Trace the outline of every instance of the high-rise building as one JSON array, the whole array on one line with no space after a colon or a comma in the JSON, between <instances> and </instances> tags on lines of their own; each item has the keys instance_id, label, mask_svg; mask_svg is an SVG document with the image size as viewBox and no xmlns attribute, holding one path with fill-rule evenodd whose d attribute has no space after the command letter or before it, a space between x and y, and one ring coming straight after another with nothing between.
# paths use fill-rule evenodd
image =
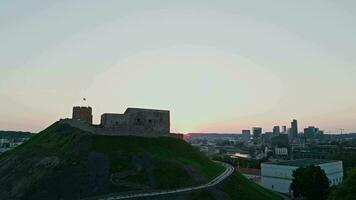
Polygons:
<instances>
[{"instance_id":1,"label":"high-rise building","mask_svg":"<svg viewBox=\"0 0 356 200\"><path fill-rule=\"evenodd\" d=\"M282 126L282 132L283 134L287 134L287 127L286 126Z\"/></svg>"},{"instance_id":2,"label":"high-rise building","mask_svg":"<svg viewBox=\"0 0 356 200\"><path fill-rule=\"evenodd\" d=\"M313 126L309 126L308 128L304 128L304 133L305 137L309 139L314 138L317 131L315 127Z\"/></svg>"},{"instance_id":3,"label":"high-rise building","mask_svg":"<svg viewBox=\"0 0 356 200\"><path fill-rule=\"evenodd\" d=\"M256 142L260 140L261 138L262 132L262 128L257 127L253 127L253 138L255 141Z\"/></svg>"},{"instance_id":4,"label":"high-rise building","mask_svg":"<svg viewBox=\"0 0 356 200\"><path fill-rule=\"evenodd\" d=\"M251 139L251 131L249 130L242 130L242 140L245 144L246 143Z\"/></svg>"},{"instance_id":5,"label":"high-rise building","mask_svg":"<svg viewBox=\"0 0 356 200\"><path fill-rule=\"evenodd\" d=\"M266 144L264 143L270 143L273 137L273 132L267 132L263 134L262 137L262 143Z\"/></svg>"},{"instance_id":6,"label":"high-rise building","mask_svg":"<svg viewBox=\"0 0 356 200\"><path fill-rule=\"evenodd\" d=\"M290 137L293 138L297 138L298 134L298 128L297 121L298 120L294 119L293 120L291 123Z\"/></svg>"},{"instance_id":7,"label":"high-rise building","mask_svg":"<svg viewBox=\"0 0 356 200\"><path fill-rule=\"evenodd\" d=\"M277 136L280 135L280 127L278 126L274 126L273 129L273 136Z\"/></svg>"},{"instance_id":8,"label":"high-rise building","mask_svg":"<svg viewBox=\"0 0 356 200\"><path fill-rule=\"evenodd\" d=\"M323 135L324 132L313 126L309 126L308 128L304 128L304 136L308 139L322 139Z\"/></svg>"}]
</instances>

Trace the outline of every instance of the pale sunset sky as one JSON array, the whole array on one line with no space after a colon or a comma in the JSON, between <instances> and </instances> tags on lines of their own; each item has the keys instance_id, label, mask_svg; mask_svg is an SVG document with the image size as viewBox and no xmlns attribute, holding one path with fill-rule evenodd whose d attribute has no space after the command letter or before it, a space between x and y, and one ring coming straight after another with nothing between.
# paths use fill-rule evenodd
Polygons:
<instances>
[{"instance_id":1,"label":"pale sunset sky","mask_svg":"<svg viewBox=\"0 0 356 200\"><path fill-rule=\"evenodd\" d=\"M22 130L38 132L61 118L71 117L72 105L89 105L93 108L94 122L99 124L100 114L107 112L123 113L127 107L167 109L171 111L172 132L236 132L256 126L262 127L264 131L270 131L274 125L289 125L293 117L299 120L299 130L309 125L316 125L327 132L337 132L337 128L344 128L346 132L356 132L356 0L300 0L296 1L274 0L224 0L208 1L180 0L175 1L161 0L138 1L134 0L64 0L60 1L20 0L2 0L0 4L0 130ZM82 97L88 98L83 104Z\"/></svg>"}]
</instances>

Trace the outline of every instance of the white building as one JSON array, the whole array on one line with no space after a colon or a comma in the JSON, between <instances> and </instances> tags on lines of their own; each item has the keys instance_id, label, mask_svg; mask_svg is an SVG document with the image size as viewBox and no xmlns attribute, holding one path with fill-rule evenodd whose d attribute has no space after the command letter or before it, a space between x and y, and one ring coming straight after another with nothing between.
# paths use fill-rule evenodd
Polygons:
<instances>
[{"instance_id":1,"label":"white building","mask_svg":"<svg viewBox=\"0 0 356 200\"><path fill-rule=\"evenodd\" d=\"M303 159L299 160L295 160L285 161L270 163L261 163L261 182L262 186L268 189L273 190L277 192L288 194L290 193L290 186L292 182L292 178L293 171L302 166L306 166L313 165L320 166L324 171L330 182L330 186L337 185L341 183L343 178L343 172L342 161L323 160L311 159Z\"/></svg>"},{"instance_id":2,"label":"white building","mask_svg":"<svg viewBox=\"0 0 356 200\"><path fill-rule=\"evenodd\" d=\"M281 148L275 147L275 155L280 156L288 156L288 148L285 147Z\"/></svg>"}]
</instances>

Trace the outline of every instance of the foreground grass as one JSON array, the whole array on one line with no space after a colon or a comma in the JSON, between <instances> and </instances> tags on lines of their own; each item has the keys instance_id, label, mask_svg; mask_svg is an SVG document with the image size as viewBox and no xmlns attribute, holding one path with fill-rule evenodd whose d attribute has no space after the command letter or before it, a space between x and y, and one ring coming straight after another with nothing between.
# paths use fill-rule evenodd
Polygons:
<instances>
[{"instance_id":1,"label":"foreground grass","mask_svg":"<svg viewBox=\"0 0 356 200\"><path fill-rule=\"evenodd\" d=\"M262 187L259 185L251 181L246 178L241 174L238 172L234 172L229 178L222 183L225 192L233 199L255 200L279 200L284 199L275 193Z\"/></svg>"},{"instance_id":2,"label":"foreground grass","mask_svg":"<svg viewBox=\"0 0 356 200\"><path fill-rule=\"evenodd\" d=\"M277 194L269 190L265 189L259 185L247 179L241 174L239 172L235 172L216 187L190 193L190 200L197 200L201 199L208 200L215 200L225 198L233 200L280 200L284 199ZM224 193L225 197L214 195L214 189Z\"/></svg>"},{"instance_id":3,"label":"foreground grass","mask_svg":"<svg viewBox=\"0 0 356 200\"><path fill-rule=\"evenodd\" d=\"M192 167L197 174L202 176L208 181L221 174L224 168L210 160L186 142L178 139L165 137L157 138L147 138L128 136L102 136L89 134L68 125L55 123L45 130L34 136L27 142L11 151L5 153L0 156L0 195L5 199L74 199L111 193L132 191L132 188L111 185L109 178L101 180L100 184L94 185L99 182L89 179L93 177L103 177L100 170L96 170L96 166L101 166L100 162L89 164L88 159L90 154L95 153L101 155L101 159L108 158L108 175L132 170L138 173L122 179L126 181L147 185L154 189L170 189L190 186L198 184L192 174L187 172L186 166ZM217 187L232 199L282 199L275 194L251 182L236 172ZM190 199L216 199L213 193L208 189L187 194ZM60 162L56 165L38 165L48 158L55 158ZM151 184L152 176L156 184ZM101 186L101 190L93 191ZM108 188L101 185L107 184ZM148 165L149 170L145 169Z\"/></svg>"},{"instance_id":4,"label":"foreground grass","mask_svg":"<svg viewBox=\"0 0 356 200\"><path fill-rule=\"evenodd\" d=\"M195 181L187 172L184 168L184 166L192 166L201 175L205 177L207 181L212 179L223 172L224 168L218 164L213 162L203 155L197 150L184 141L178 139L166 137L154 138L146 138L131 136L123 136L119 137L111 136L101 136L95 135L93 138L93 147L96 151L108 153L112 164L111 172L126 170L132 168L132 158L136 156L141 157L149 158L152 168L155 177L160 184L161 188L167 189L180 187L196 185ZM145 182L149 181L148 180L147 174L142 174L132 178Z\"/></svg>"}]
</instances>

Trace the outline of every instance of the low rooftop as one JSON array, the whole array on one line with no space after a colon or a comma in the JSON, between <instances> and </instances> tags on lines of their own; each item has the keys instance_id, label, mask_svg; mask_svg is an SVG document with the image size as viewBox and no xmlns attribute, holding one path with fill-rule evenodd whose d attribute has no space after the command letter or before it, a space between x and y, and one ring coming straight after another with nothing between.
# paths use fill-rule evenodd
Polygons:
<instances>
[{"instance_id":1,"label":"low rooftop","mask_svg":"<svg viewBox=\"0 0 356 200\"><path fill-rule=\"evenodd\" d=\"M118 116L122 115L123 116L124 114L136 112L153 112L166 113L164 114L171 112L168 110L163 110L153 109L137 108L127 108L125 112L123 113L104 113L101 115L114 115Z\"/></svg>"},{"instance_id":2,"label":"low rooftop","mask_svg":"<svg viewBox=\"0 0 356 200\"><path fill-rule=\"evenodd\" d=\"M160 112L169 113L169 110L152 109L142 108L133 108L129 107L131 108L127 108L125 112L125 113L132 112L137 112L141 111L148 112Z\"/></svg>"},{"instance_id":3,"label":"low rooftop","mask_svg":"<svg viewBox=\"0 0 356 200\"><path fill-rule=\"evenodd\" d=\"M268 164L281 165L290 166L294 166L298 167L312 165L318 165L328 163L339 162L335 160L316 159L299 159L297 160L281 161L277 162L265 163Z\"/></svg>"}]
</instances>

